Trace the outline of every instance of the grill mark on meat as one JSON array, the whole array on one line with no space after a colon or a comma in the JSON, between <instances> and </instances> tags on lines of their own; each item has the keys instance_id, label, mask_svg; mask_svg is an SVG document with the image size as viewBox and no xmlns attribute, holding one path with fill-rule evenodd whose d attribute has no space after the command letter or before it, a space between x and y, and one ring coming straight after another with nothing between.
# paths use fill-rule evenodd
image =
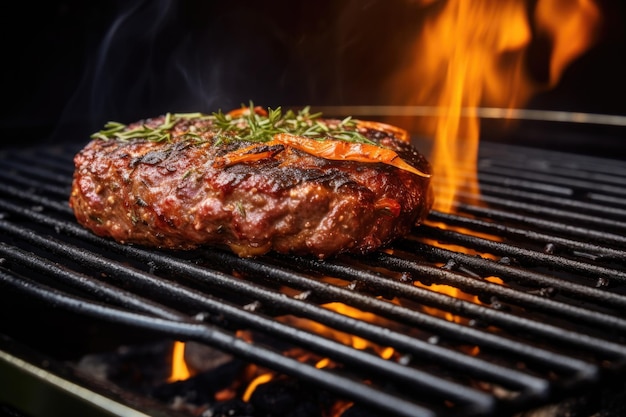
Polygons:
<instances>
[{"instance_id":1,"label":"grill mark on meat","mask_svg":"<svg viewBox=\"0 0 626 417\"><path fill-rule=\"evenodd\" d=\"M136 167L136 165L141 163L151 165L155 165L160 163L167 158L168 154L160 149L156 151L151 151L140 157L134 158L131 161L129 165L132 168Z\"/></svg>"},{"instance_id":2,"label":"grill mark on meat","mask_svg":"<svg viewBox=\"0 0 626 417\"><path fill-rule=\"evenodd\" d=\"M342 253L365 254L381 247L406 234L426 216L432 204L430 180L386 164L328 160L285 146L259 146L254 152L272 151L271 156L254 162L235 164L221 168L213 165L216 158L252 144L248 142L213 143L210 128L204 141L194 142L174 133L170 142L92 140L75 157L75 170L70 201L78 222L100 236L110 237L120 242L163 248L190 249L203 245L226 245L241 256L253 256L273 251L324 258ZM402 159L423 172L431 172L426 158L409 144L399 140L388 132L367 129L365 135L384 146L395 150ZM177 132L183 132L194 126L207 130L206 120L198 121L190 119L176 126ZM161 123L157 117L148 121L154 125Z\"/></svg>"}]
</instances>

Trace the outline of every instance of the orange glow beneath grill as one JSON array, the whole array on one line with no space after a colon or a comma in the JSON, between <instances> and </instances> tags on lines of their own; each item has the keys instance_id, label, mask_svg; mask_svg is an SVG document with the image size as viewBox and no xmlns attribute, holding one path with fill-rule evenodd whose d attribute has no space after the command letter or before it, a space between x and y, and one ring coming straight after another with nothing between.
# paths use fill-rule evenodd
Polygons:
<instances>
[{"instance_id":1,"label":"orange glow beneath grill","mask_svg":"<svg viewBox=\"0 0 626 417\"><path fill-rule=\"evenodd\" d=\"M172 357L172 365L171 374L169 378L168 377L168 382L173 382L188 379L191 375L184 358L185 344L179 341L174 342Z\"/></svg>"}]
</instances>

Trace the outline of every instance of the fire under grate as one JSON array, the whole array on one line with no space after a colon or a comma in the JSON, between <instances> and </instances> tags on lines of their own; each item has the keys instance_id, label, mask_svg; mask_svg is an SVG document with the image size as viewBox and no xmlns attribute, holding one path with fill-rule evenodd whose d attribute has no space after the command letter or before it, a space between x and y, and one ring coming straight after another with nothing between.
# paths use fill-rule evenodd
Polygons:
<instances>
[{"instance_id":1,"label":"fire under grate","mask_svg":"<svg viewBox=\"0 0 626 417\"><path fill-rule=\"evenodd\" d=\"M363 257L343 256L327 261L279 255L243 259L221 249L209 248L182 253L125 246L94 236L76 223L67 204L73 168L74 147L53 146L0 151L0 298L20 296L98 322L110 322L125 328L140 329L174 340L198 342L258 365L380 415L418 416L503 416L523 412L622 385L626 372L626 162L494 143L482 143L478 168L483 204L474 204L469 191L462 191L454 214L432 211L426 223L387 250ZM285 352L304 352L298 357ZM323 358L329 365L318 365Z\"/></svg>"}]
</instances>

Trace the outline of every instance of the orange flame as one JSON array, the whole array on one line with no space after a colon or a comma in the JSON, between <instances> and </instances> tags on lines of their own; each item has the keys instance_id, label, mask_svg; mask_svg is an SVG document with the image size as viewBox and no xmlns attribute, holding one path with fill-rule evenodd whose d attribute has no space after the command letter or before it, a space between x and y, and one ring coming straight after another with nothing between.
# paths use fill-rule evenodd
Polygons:
<instances>
[{"instance_id":1,"label":"orange flame","mask_svg":"<svg viewBox=\"0 0 626 417\"><path fill-rule=\"evenodd\" d=\"M170 377L168 378L168 382L180 381L188 379L191 375L184 358L185 344L179 341L174 342L172 357L172 368Z\"/></svg>"},{"instance_id":2,"label":"orange flame","mask_svg":"<svg viewBox=\"0 0 626 417\"><path fill-rule=\"evenodd\" d=\"M555 86L567 66L593 44L600 19L599 9L592 0L539 0L535 2L524 0L493 1L489 0L420 0L427 18L412 48L412 60L406 68L395 75L391 84L394 100L406 105L434 106L439 109L438 116L430 120L422 120L412 128L436 139L430 159L434 168L433 180L436 192L435 210L451 212L459 184L465 184L472 195L479 196L476 168L480 127L476 111L479 106L486 105L513 108L521 106L532 96L538 92ZM551 54L548 65L548 81L535 81L527 71L530 45L538 38L548 43Z\"/></svg>"},{"instance_id":3,"label":"orange flame","mask_svg":"<svg viewBox=\"0 0 626 417\"><path fill-rule=\"evenodd\" d=\"M387 346L382 346L354 335L337 330L309 319L289 315L278 317L280 321L302 329L306 329L359 350L370 350L385 359L391 359L396 352L394 348ZM252 365L249 370L250 375L249 382L242 395L241 400L249 402L256 389L260 386L274 380L278 376L275 372L270 370L258 368ZM330 302L322 306L343 315L378 324L386 323L384 319L372 313L362 311L345 304L337 302ZM329 357L318 357L297 348L282 352L288 356L293 357L302 362L309 362L319 369L335 367L335 363ZM340 415L353 404L348 401L337 401L327 415L332 416ZM282 292L290 292L286 287Z\"/></svg>"},{"instance_id":4,"label":"orange flame","mask_svg":"<svg viewBox=\"0 0 626 417\"><path fill-rule=\"evenodd\" d=\"M592 29L596 27L600 20L600 12L593 0L554 0L539 2L535 11L535 18L538 28L549 36L553 42L553 54L550 63L550 86L554 86L569 63L590 47L595 39Z\"/></svg>"}]
</instances>

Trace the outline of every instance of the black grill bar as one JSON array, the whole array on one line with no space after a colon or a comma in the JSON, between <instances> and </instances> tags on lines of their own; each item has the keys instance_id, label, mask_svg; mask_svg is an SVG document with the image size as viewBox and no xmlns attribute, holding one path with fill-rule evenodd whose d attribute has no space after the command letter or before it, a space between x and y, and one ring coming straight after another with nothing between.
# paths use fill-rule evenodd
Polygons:
<instances>
[{"instance_id":1,"label":"black grill bar","mask_svg":"<svg viewBox=\"0 0 626 417\"><path fill-rule=\"evenodd\" d=\"M50 250L87 263L87 266L120 278L140 282L144 291L150 286L158 288L167 285L167 292L188 304L194 302L199 303L202 308L255 327L266 332L278 334L304 345L315 346L330 357L338 357L345 361L357 361L356 365L366 367L384 374L388 377L395 376L413 384L418 388L437 391L444 391L448 398L458 400L471 400L482 409L492 408L492 399L477 391L467 389L449 382L444 381L415 370L415 379L406 368L371 355L365 354L327 340L319 339L312 335L306 334L280 324L262 319L258 314L253 314L219 302L206 295L193 293L173 282L164 283L145 274L94 256L89 252L56 242L51 237L41 237L26 230L19 230L1 222L3 231L20 235ZM545 383L533 378L526 378L522 375L516 375L537 386L545 390ZM30 266L38 267L37 262L27 261L33 256L21 254L18 259ZM266 292L266 298L277 298L277 294ZM8 255L6 245L1 245L0 252ZM260 294L264 292L262 288L256 288L253 293ZM100 293L99 285L90 285L90 289L95 289ZM123 297L126 302L133 298ZM45 266L40 272L46 272ZM107 292L99 295L111 295ZM509 384L515 380L510 378ZM60 302L55 298L54 302ZM411 413L416 411L411 409Z\"/></svg>"},{"instance_id":2,"label":"black grill bar","mask_svg":"<svg viewBox=\"0 0 626 417\"><path fill-rule=\"evenodd\" d=\"M45 192L54 194L58 196L66 196L68 191L67 186L63 187L52 184L47 183L43 184L40 180L35 180L25 177L21 175L5 171L0 171L0 176L3 184L13 183L22 187L25 189L31 188L36 189L43 189Z\"/></svg>"},{"instance_id":3,"label":"black grill bar","mask_svg":"<svg viewBox=\"0 0 626 417\"><path fill-rule=\"evenodd\" d=\"M551 220L547 220L542 218L522 215L518 213L467 205L468 204L458 204L458 208L461 212L481 217L485 217L506 223L510 222L532 228L548 231L557 234L561 234L574 237L580 239L594 241L600 244L613 245L623 247L626 243L626 239L624 236L574 225Z\"/></svg>"},{"instance_id":4,"label":"black grill bar","mask_svg":"<svg viewBox=\"0 0 626 417\"><path fill-rule=\"evenodd\" d=\"M576 179L560 177L552 174L545 174L534 172L526 166L519 167L515 169L505 168L492 168L486 169L481 164L481 169L496 177L515 177L528 182L533 182L553 185L577 189L585 189L599 191L608 194L617 195L621 196L626 195L626 190L618 185L604 184L582 179ZM570 171L573 176L575 171ZM581 178L590 178L588 176Z\"/></svg>"},{"instance_id":5,"label":"black grill bar","mask_svg":"<svg viewBox=\"0 0 626 417\"><path fill-rule=\"evenodd\" d=\"M414 311L402 309L388 303L381 303L375 299L336 287L331 287L314 280L300 279L300 285L308 290L316 289L324 298L339 299L350 304L391 317L399 317L413 324L430 327L451 337L461 335L467 341L477 344L482 344L500 349L508 349L543 363L546 359L562 369L577 370L585 374L590 371L584 364L540 350L529 350L527 345L519 344L490 335L471 328L465 329L454 323ZM387 286L387 292L415 294L428 304L441 307L447 304L451 311L459 310L466 314L478 310L477 316L497 321L507 316L504 312L491 310L433 292L387 280L381 281L380 276L373 276L379 287ZM122 249L136 259L140 259L152 265L174 270L181 274L201 276L207 273L204 269L195 266L161 254L156 256L152 253L129 247L122 247L95 237L76 225L69 223L57 223L53 226L57 229L83 236L87 240L100 241L101 247L109 246ZM238 259L218 252L209 252L203 256L215 258L216 264L238 263L238 269L243 270L251 269L261 274L266 274L275 279L290 283L298 279L298 275L292 273L280 274L278 267L259 264L249 267L255 261ZM552 332L542 332L545 337L562 338L566 341L577 345L614 354L614 348L620 355L626 353L623 347L616 347L603 341L594 339L588 340L583 337L552 329ZM338 276L348 276L352 279L364 282L370 281L368 271L357 271L334 264L321 263L300 258L301 265L308 262L309 267ZM243 294L247 293L260 299L263 292L260 288L248 288L228 277L212 275L210 279ZM448 279L454 280L457 276L439 268L432 268L428 271L414 264L403 265L404 271L410 271L411 267L422 275L440 279L442 275L448 273ZM517 323L524 330L529 330L527 322L513 316L509 318L509 324ZM48 246L51 238L31 234L30 238L39 241L41 245ZM108 261L95 257L94 263L88 267L97 268L106 267ZM30 212L29 218L33 220L40 219L50 223L50 219L36 212ZM8 233L16 231L10 224L0 222L0 228ZM269 292L269 299L263 302L275 305L281 301L273 300L275 293ZM548 327L536 322L535 331L544 331ZM67 250L67 246L59 244L56 249L61 253ZM28 231L17 231L27 238ZM545 304L551 301L534 297ZM79 257L80 253L73 253L70 257ZM604 318L615 319L614 317L601 316L599 320ZM295 311L302 312L301 307L296 307ZM445 299L434 303L433 299ZM168 262L164 266L165 258ZM563 306L566 311L568 306Z\"/></svg>"},{"instance_id":6,"label":"black grill bar","mask_svg":"<svg viewBox=\"0 0 626 417\"><path fill-rule=\"evenodd\" d=\"M598 289L564 280L541 273L532 272L502 263L487 263L480 259L469 255L440 248L431 248L416 242L400 242L403 248L410 250L428 250L432 259L447 260L451 260L468 268L476 273L496 275L501 275L509 277L517 282L528 283L547 289L558 289L559 292L565 293L578 299L594 301L614 305L620 308L624 303L623 296Z\"/></svg>"},{"instance_id":7,"label":"black grill bar","mask_svg":"<svg viewBox=\"0 0 626 417\"><path fill-rule=\"evenodd\" d=\"M596 201L610 204L622 206L626 206L626 198L620 198L597 193L590 192L587 194L587 198L592 201Z\"/></svg>"},{"instance_id":8,"label":"black grill bar","mask_svg":"<svg viewBox=\"0 0 626 417\"><path fill-rule=\"evenodd\" d=\"M432 417L438 415L433 411L394 395L390 395L381 390L375 389L357 380L351 380L302 363L270 349L254 346L216 327L194 322L174 321L148 315L144 315L113 307L61 293L54 288L48 287L21 277L15 277L0 270L0 281L8 284L41 300L58 305L80 314L111 321L115 323L124 323L130 326L144 328L170 336L175 335L178 339L194 340L206 343L212 346L223 349L255 363L262 364L289 375L294 375L325 388L331 388L336 392L372 405L379 409L398 415L410 417ZM469 416L475 411L468 409Z\"/></svg>"},{"instance_id":9,"label":"black grill bar","mask_svg":"<svg viewBox=\"0 0 626 417\"><path fill-rule=\"evenodd\" d=\"M622 219L626 217L626 209L582 201L570 198L554 196L520 190L508 187L503 187L486 183L482 183L480 188L483 193L481 199L490 205L494 204L505 203L515 200L525 201L532 204L545 205L552 207L560 207L564 209L618 218ZM621 199L613 198L613 202L626 207L626 199ZM477 197L466 192L459 194L467 199ZM570 189L566 189L566 195L570 196L574 193ZM592 220L597 220L593 217Z\"/></svg>"},{"instance_id":10,"label":"black grill bar","mask_svg":"<svg viewBox=\"0 0 626 417\"><path fill-rule=\"evenodd\" d=\"M548 228L552 225L555 230L559 229L564 232L574 234L582 238L586 230L590 236L602 242L625 245L626 239L621 235L606 232L589 230L588 228L569 226L572 224L586 224L590 227L598 226L604 228L614 230L626 230L626 223L571 212L547 207L540 207L535 205L525 204L513 201L504 202L504 200L500 199L495 203L510 210L512 209L521 212L529 213L535 216L546 216L550 218L557 218L571 222L566 224L553 221L543 220L543 217L538 217L524 216L503 210L490 209L462 204L458 204L458 209L463 212L483 216L488 216L492 218L507 221L512 221L516 220L525 223ZM493 202L496 199L489 199Z\"/></svg>"},{"instance_id":11,"label":"black grill bar","mask_svg":"<svg viewBox=\"0 0 626 417\"><path fill-rule=\"evenodd\" d=\"M424 236L443 239L468 246L493 254L513 257L520 262L526 265L547 265L589 277L603 277L622 282L626 281L626 273L616 269L599 266L547 253L527 249L504 243L451 231L423 227ZM604 302L614 303L624 307L624 301L622 297L614 297L610 294L596 292L584 286L580 288L569 284L572 292L585 296L594 297L602 295Z\"/></svg>"},{"instance_id":12,"label":"black grill bar","mask_svg":"<svg viewBox=\"0 0 626 417\"><path fill-rule=\"evenodd\" d=\"M535 386L545 390L545 384L540 380L496 366L444 349L439 353L430 345L414 339L408 339L397 333L388 331L384 332L374 327L305 303L302 298L286 298L257 286L243 282L233 281L232 277L217 273L208 274L206 270L191 264L165 256L154 257L151 253L137 249L133 252L133 257L150 263L153 267L170 269L187 276L211 281L211 283L226 287L240 294L248 295L260 301L260 305L266 304L297 312L326 324L386 343L397 343L404 348L410 347L415 353L443 358L451 365L455 364L478 375L483 374L496 379L501 383L515 388L522 381L533 391ZM236 264L241 271L252 271L278 280L289 281L299 280L308 289L326 298L339 299L345 302L364 307L368 304L378 304L372 310L383 314L386 310L402 310L395 306L339 288L326 286L318 281L305 278L290 271L281 270L275 266L270 266L236 258L231 255L220 252L205 255L212 256L218 262ZM63 254L100 271L105 271L114 276L130 275L128 269L112 266L109 260L96 257L89 252L56 242L50 237L33 234L0 221L0 229L7 233L12 233L57 253ZM571 371L594 372L583 363L573 361L568 358L558 359L558 355L551 355L547 352L539 351L533 355L539 359L551 358L556 365ZM458 327L450 331L452 335L459 333L459 326L444 320L422 315L421 321L432 321L435 328ZM135 272L132 276L126 277L134 282L144 282L150 278L139 272ZM227 315L228 308L221 305L210 310ZM188 294L178 294L187 303L191 302L195 297ZM244 320L236 312L230 318L253 324L253 320ZM478 342L484 342L490 335L479 334L474 338ZM167 283L169 292L174 293L178 286L174 283ZM258 324L259 329L269 331L271 326ZM523 346L518 349L520 354L526 353L527 347ZM504 341L498 341L498 347L509 345ZM406 311L404 315L415 316L415 312ZM284 337L291 337L290 331L286 330ZM155 281L154 286L160 285Z\"/></svg>"},{"instance_id":13,"label":"black grill bar","mask_svg":"<svg viewBox=\"0 0 626 417\"><path fill-rule=\"evenodd\" d=\"M101 299L105 299L127 309L151 314L157 317L172 320L183 320L187 317L182 314L129 292L96 279L84 274L80 274L34 254L0 242L0 254L13 262L18 262L33 269L33 271L51 276L80 289ZM54 295L52 298L61 293L48 287ZM45 299L45 290L42 294ZM31 282L31 286L36 284Z\"/></svg>"},{"instance_id":14,"label":"black grill bar","mask_svg":"<svg viewBox=\"0 0 626 417\"><path fill-rule=\"evenodd\" d=\"M507 166L509 161L524 161L524 170L540 170L552 172L551 167L570 169L569 175L576 175L576 171L587 171L594 174L608 174L613 175L626 176L626 168L622 160L593 156L577 154L569 152L561 152L553 150L547 152L543 149L517 145L512 147L510 144L500 144L491 142L481 147L481 159L478 163L482 170L486 165L494 164L494 163ZM516 154L511 154L512 150Z\"/></svg>"},{"instance_id":15,"label":"black grill bar","mask_svg":"<svg viewBox=\"0 0 626 417\"><path fill-rule=\"evenodd\" d=\"M43 168L38 165L26 165L17 161L11 157L7 159L3 160L3 167L8 170L15 169L19 170L25 168L23 167L28 166L28 172L29 177L47 182L52 181L60 184L67 183L67 176L48 170L50 169Z\"/></svg>"},{"instance_id":16,"label":"black grill bar","mask_svg":"<svg viewBox=\"0 0 626 417\"><path fill-rule=\"evenodd\" d=\"M606 354L613 354L619 357L624 354L624 347L618 344L613 344L599 339L589 338L574 332L568 332L548 324L530 320L495 309L488 309L474 304L458 301L454 304L462 313L478 319L487 319L491 323L497 323L505 327L510 326L519 330L530 332L536 332L543 336L557 339L574 344L579 347L594 350L606 350ZM610 330L613 325L623 328L624 323L620 320L609 320L609 323L600 323L603 318L609 319L609 315L597 314L593 318L584 317L583 309L561 303L530 294L526 294L523 298L504 287L497 291L487 288L487 293L493 292L500 300L514 301L526 306L530 309L538 311L546 310L553 313L572 315L572 319L587 320L596 325L600 324ZM427 274L433 278L438 277L444 282L456 283L460 289L476 290L475 279L462 280L456 275L445 270L433 271L427 271L427 267L412 264L401 258L387 256L383 254L384 259L382 263L390 267Z\"/></svg>"},{"instance_id":17,"label":"black grill bar","mask_svg":"<svg viewBox=\"0 0 626 417\"><path fill-rule=\"evenodd\" d=\"M566 187L578 192L590 191L618 195L626 195L626 190L621 186L626 175L622 161L606 159L586 158L570 154L554 152L540 152L527 148L520 148L518 155L509 155L502 159L496 145L483 149L483 158L480 162L480 169L481 175L488 174L506 178L522 179L539 183L552 184Z\"/></svg>"},{"instance_id":18,"label":"black grill bar","mask_svg":"<svg viewBox=\"0 0 626 417\"><path fill-rule=\"evenodd\" d=\"M258 314L254 314L219 301L210 296L187 289L174 282L163 282L147 274L94 255L90 252L61 243L50 237L31 233L27 230L17 228L0 220L0 227L4 232L15 234L56 253L63 254L86 265L85 266L140 285L143 291L150 289L156 291L165 287L168 294L188 304L196 302L201 310L205 309L215 314L219 314L266 332L279 335L302 345L312 347L332 358L337 358L346 362L354 362L356 366L362 366L392 378L398 378L413 385L417 389L426 390L441 394L452 400L473 403L481 410L488 410L493 407L493 399L481 393L416 370L411 370L406 367L360 351L349 348L342 344L336 343L263 318ZM279 299L281 295L265 291L267 298ZM526 378L526 382L531 381L545 389L545 385L532 378ZM237 286L239 290L251 291L245 283ZM254 293L260 295L264 292L263 288L255 288ZM215 279L218 273L212 272L210 279Z\"/></svg>"},{"instance_id":19,"label":"black grill bar","mask_svg":"<svg viewBox=\"0 0 626 417\"><path fill-rule=\"evenodd\" d=\"M394 416L503 416L600 389L611 380L626 376L626 243L620 231L626 230L626 207L619 186L626 177L626 163L518 148L486 144L480 154L482 205L474 204L475 196L464 190L459 197L456 215L433 211L426 222L405 239L398 240L388 249L365 257L343 256L327 261L273 254L247 260L216 247L180 253L123 245L97 237L77 224L68 204L74 148L0 150L4 168L0 174L0 298L16 291L28 298L99 320L150 330L167 338L200 342ZM293 346L319 357L330 358L338 367L318 370L313 363L291 359L283 351ZM339 338L312 331L307 322L372 344L370 350L360 350ZM382 357L375 348L393 348L392 357ZM252 332L252 341L244 340L238 332Z\"/></svg>"},{"instance_id":20,"label":"black grill bar","mask_svg":"<svg viewBox=\"0 0 626 417\"><path fill-rule=\"evenodd\" d=\"M570 372L591 373L595 372L584 363L555 355L540 349L533 351L529 350L527 345L517 344L510 340L494 337L476 329L464 327L446 320L399 307L390 303L377 300L342 288L325 286L324 284L294 274L292 269L282 270L272 265L250 265L255 261L238 262L238 268L245 269L249 268L257 272L267 271L274 278L314 293L338 300L385 317L393 318L429 329L439 334L454 338L462 334L464 340L480 345L509 350L517 354L546 363L548 357L551 365ZM340 263L329 265L312 260L301 258L296 260L298 266L315 265L317 270L329 272L336 276L352 279L356 282L374 283L377 287L386 291L397 291L408 297L413 296L424 304L445 308L449 311L462 310L464 314L472 310L470 304L441 294L388 280L381 280L380 276L364 271L355 272L354 268L344 266ZM381 341L391 341L386 333L375 337ZM502 377L510 373L499 374L500 370L496 367L491 377L498 375ZM469 365L466 357L460 357L462 366ZM222 256L216 255L227 263L229 255ZM453 358L445 356L447 361L454 362ZM514 380L502 380L511 384ZM510 374L514 379L520 375ZM462 303L466 308L457 308ZM478 361L477 366L485 366ZM481 370L486 371L491 367L486 367ZM481 371L477 368L472 371Z\"/></svg>"},{"instance_id":21,"label":"black grill bar","mask_svg":"<svg viewBox=\"0 0 626 417\"><path fill-rule=\"evenodd\" d=\"M429 219L435 222L440 222L450 225L467 228L496 236L522 239L543 245L544 252L549 247L549 251L554 253L563 252L567 253L577 251L581 251L589 254L595 259L608 259L622 262L626 262L626 253L622 250L615 249L605 246L569 238L565 238L551 234L538 232L533 230L516 227L499 223L434 211L430 214ZM423 229L428 233L428 228Z\"/></svg>"}]
</instances>

